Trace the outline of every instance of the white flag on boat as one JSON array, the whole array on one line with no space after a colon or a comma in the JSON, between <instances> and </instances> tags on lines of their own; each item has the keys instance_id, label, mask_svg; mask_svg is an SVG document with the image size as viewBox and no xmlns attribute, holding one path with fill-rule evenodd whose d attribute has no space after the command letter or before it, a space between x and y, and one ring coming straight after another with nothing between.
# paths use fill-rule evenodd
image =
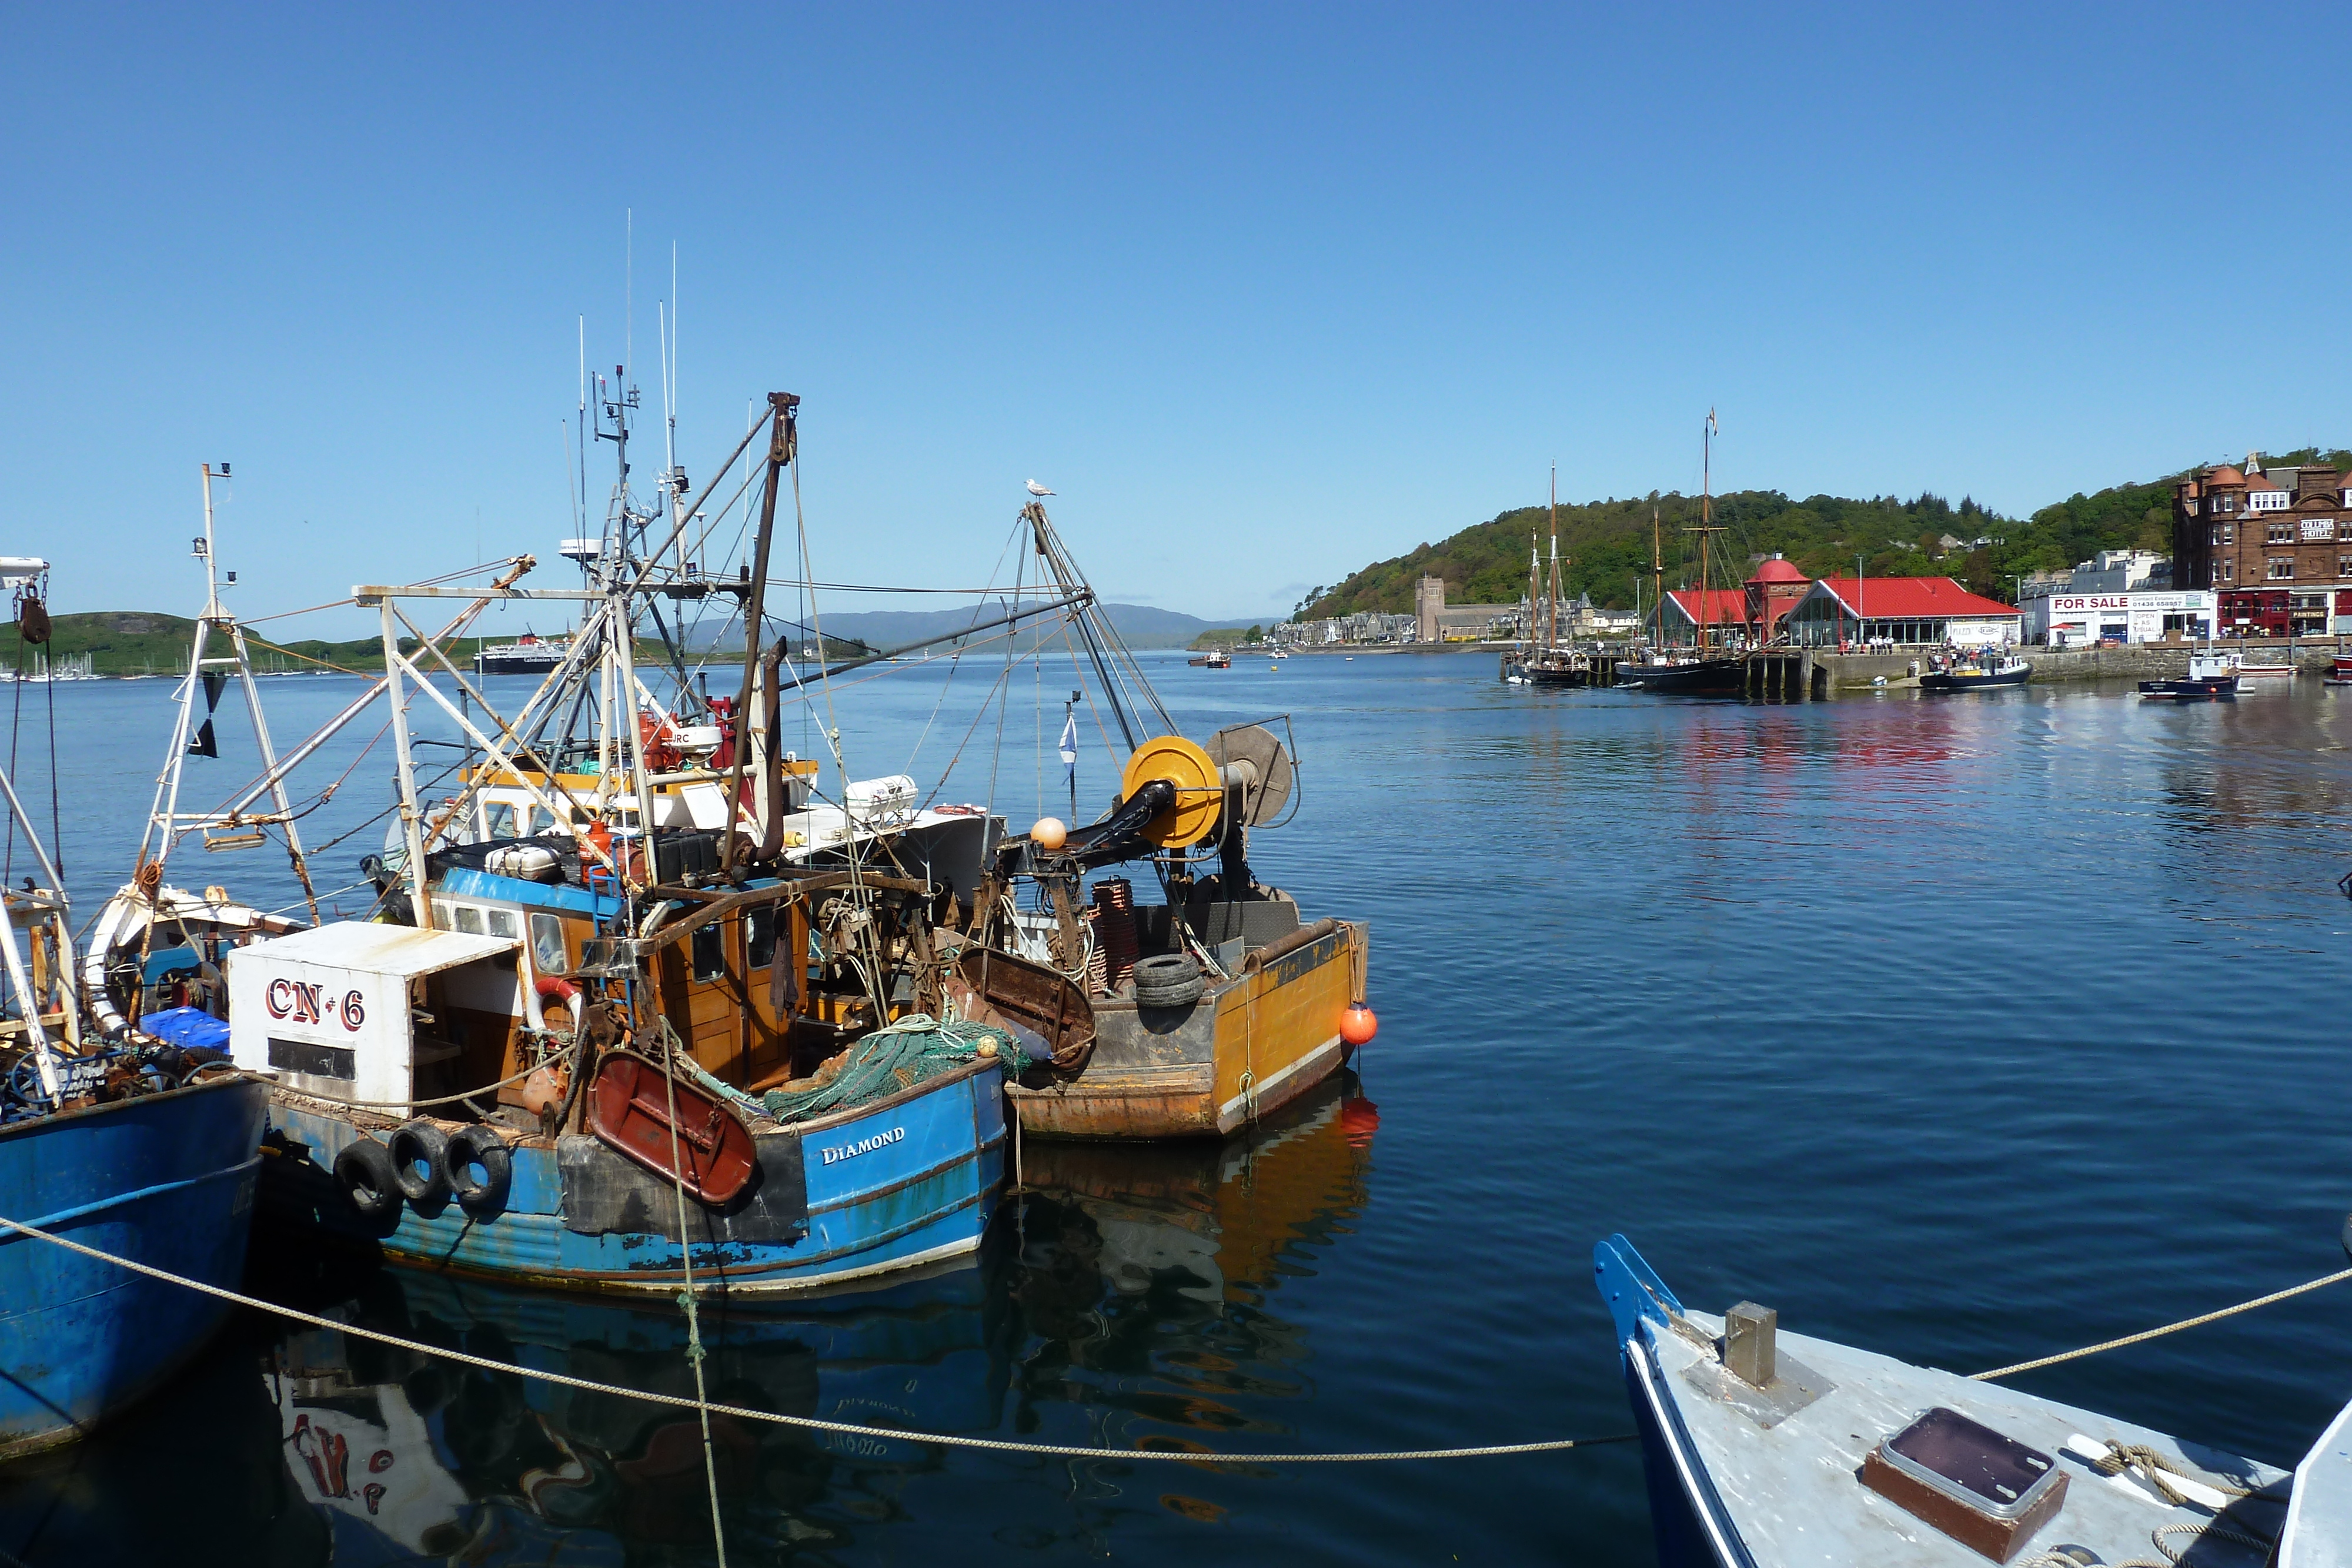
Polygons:
<instances>
[{"instance_id":1,"label":"white flag on boat","mask_svg":"<svg viewBox=\"0 0 2352 1568\"><path fill-rule=\"evenodd\" d=\"M1065 763L1070 778L1074 779L1076 762L1077 758L1077 733L1074 708L1068 715L1058 743L1059 758Z\"/></svg>"}]
</instances>

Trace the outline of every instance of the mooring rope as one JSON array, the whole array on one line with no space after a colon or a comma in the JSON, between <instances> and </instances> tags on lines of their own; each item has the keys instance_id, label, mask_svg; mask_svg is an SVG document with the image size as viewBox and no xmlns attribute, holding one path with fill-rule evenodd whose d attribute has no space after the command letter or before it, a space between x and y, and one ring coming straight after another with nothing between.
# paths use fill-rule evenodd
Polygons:
<instances>
[{"instance_id":1,"label":"mooring rope","mask_svg":"<svg viewBox=\"0 0 2352 1568\"><path fill-rule=\"evenodd\" d=\"M978 1450L1074 1458L1194 1463L1318 1464L1447 1459L1517 1456L1633 1442L1639 1434L1448 1448L1316 1454L1244 1453L1153 1448L1130 1449L1028 1443L839 1422L715 1403L705 1406L694 1397L614 1385L500 1361L362 1327L260 1299L114 1255L2 1216L1 1228L139 1274L289 1320L478 1368L597 1394L689 1409L702 1409L735 1419L862 1437Z\"/></svg>"},{"instance_id":2,"label":"mooring rope","mask_svg":"<svg viewBox=\"0 0 2352 1568\"><path fill-rule=\"evenodd\" d=\"M2352 1267L2228 1307L2148 1330L2081 1348L1972 1375L1970 1380L1990 1381L2135 1344L2218 1321L2352 1279Z\"/></svg>"}]
</instances>

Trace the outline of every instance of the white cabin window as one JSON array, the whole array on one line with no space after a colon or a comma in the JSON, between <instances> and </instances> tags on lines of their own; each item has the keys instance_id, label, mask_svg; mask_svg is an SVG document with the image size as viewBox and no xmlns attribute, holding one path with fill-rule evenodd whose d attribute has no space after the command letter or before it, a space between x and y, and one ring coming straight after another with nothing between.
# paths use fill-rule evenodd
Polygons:
<instances>
[{"instance_id":1,"label":"white cabin window","mask_svg":"<svg viewBox=\"0 0 2352 1568\"><path fill-rule=\"evenodd\" d=\"M456 929L461 933L479 935L484 934L483 912L479 908L467 904L454 905L455 924Z\"/></svg>"},{"instance_id":2,"label":"white cabin window","mask_svg":"<svg viewBox=\"0 0 2352 1568\"><path fill-rule=\"evenodd\" d=\"M509 803L493 801L487 808L487 836L493 839L521 837L515 807Z\"/></svg>"},{"instance_id":3,"label":"white cabin window","mask_svg":"<svg viewBox=\"0 0 2352 1568\"><path fill-rule=\"evenodd\" d=\"M518 936L517 919L514 912L494 908L487 911L488 934L496 936L512 938Z\"/></svg>"}]
</instances>

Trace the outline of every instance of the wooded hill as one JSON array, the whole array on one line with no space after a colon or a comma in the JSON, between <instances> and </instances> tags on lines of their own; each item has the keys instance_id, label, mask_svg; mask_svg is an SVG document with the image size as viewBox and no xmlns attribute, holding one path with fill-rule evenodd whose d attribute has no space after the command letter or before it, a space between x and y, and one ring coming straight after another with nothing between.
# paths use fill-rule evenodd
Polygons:
<instances>
[{"instance_id":1,"label":"wooded hill","mask_svg":"<svg viewBox=\"0 0 2352 1568\"><path fill-rule=\"evenodd\" d=\"M1713 519L1727 529L1710 547L1710 580L1717 587L1735 585L1751 573L1751 558L1780 551L1810 577L1853 573L1858 554L1872 576L1949 575L1975 592L2011 601L2016 574L2070 567L2102 549L2171 549L2171 505L2176 475L2071 497L2020 519L1999 516L1965 497L1957 505L1933 494L1858 499L1819 495L1799 501L1774 491L1738 491L1714 498ZM1517 507L1396 559L1373 564L1300 601L1293 619L1312 620L1367 611L1410 612L1420 576L1443 577L1450 603L1514 603L1527 592L1529 537L1549 551L1546 507ZM1596 604L1619 609L1649 602L1654 513L1668 589L1691 586L1698 575L1696 537L1682 530L1699 522L1700 498L1664 493L1559 507L1565 596L1589 592ZM2263 457L2273 465L2321 461L2352 468L2352 452L2306 449Z\"/></svg>"},{"instance_id":2,"label":"wooded hill","mask_svg":"<svg viewBox=\"0 0 2352 1568\"><path fill-rule=\"evenodd\" d=\"M42 653L55 664L89 653L93 674L116 676L184 674L194 629L193 620L157 612L101 612L54 615L50 643L35 650L23 649L16 622L0 627L0 669L33 668L32 653ZM375 636L337 643L314 639L283 642L266 640L258 631L247 633L255 666L261 673L354 672L372 675L382 673L383 663L380 640ZM457 639L443 646L452 662L469 674L478 647L514 642L513 634ZM658 640L640 638L634 655L641 669L662 667L669 657ZM824 643L834 657L848 657L870 651L862 644L827 634ZM208 645L208 657L226 657L230 648L217 637ZM412 637L401 641L403 652L414 654L420 644ZM740 648L731 655L740 666Z\"/></svg>"}]
</instances>

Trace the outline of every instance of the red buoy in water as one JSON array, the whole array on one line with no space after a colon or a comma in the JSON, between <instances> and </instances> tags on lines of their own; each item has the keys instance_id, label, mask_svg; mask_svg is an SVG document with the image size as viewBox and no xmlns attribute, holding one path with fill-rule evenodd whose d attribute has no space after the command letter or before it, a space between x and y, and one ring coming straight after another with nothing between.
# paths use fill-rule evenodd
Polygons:
<instances>
[{"instance_id":1,"label":"red buoy in water","mask_svg":"<svg viewBox=\"0 0 2352 1568\"><path fill-rule=\"evenodd\" d=\"M1353 1001L1343 1012L1339 1026L1339 1032L1343 1041L1351 1048L1361 1047L1374 1038L1378 1028L1377 1015L1361 1000Z\"/></svg>"}]
</instances>

